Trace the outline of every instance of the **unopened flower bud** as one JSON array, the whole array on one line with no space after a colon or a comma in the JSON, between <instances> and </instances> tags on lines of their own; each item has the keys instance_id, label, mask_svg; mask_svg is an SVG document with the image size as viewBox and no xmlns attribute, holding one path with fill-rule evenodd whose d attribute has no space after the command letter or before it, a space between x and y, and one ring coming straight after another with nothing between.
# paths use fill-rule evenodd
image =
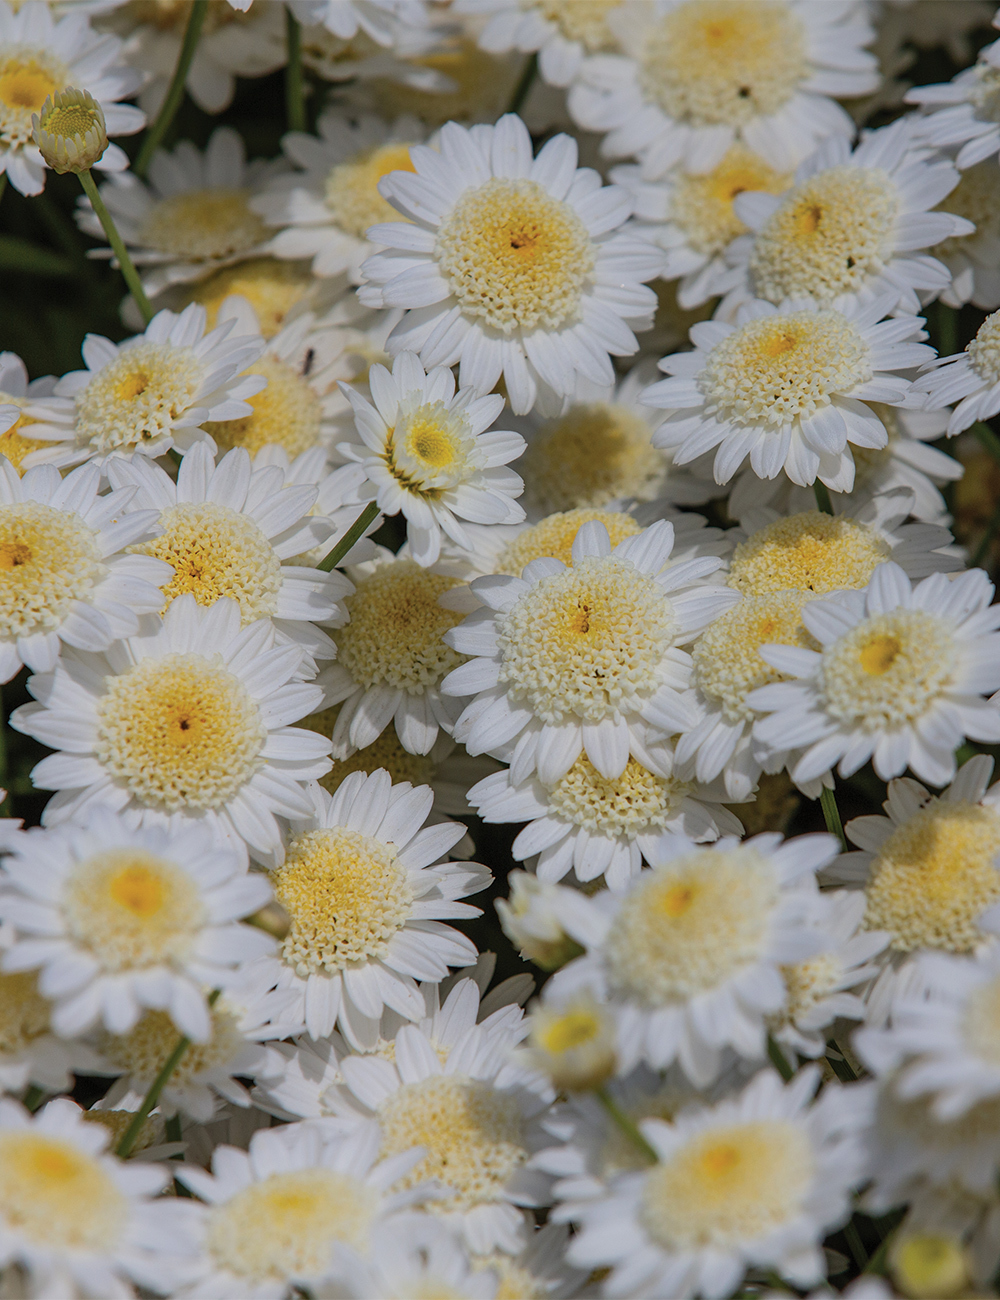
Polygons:
<instances>
[{"instance_id":1,"label":"unopened flower bud","mask_svg":"<svg viewBox=\"0 0 1000 1300\"><path fill-rule=\"evenodd\" d=\"M526 1055L532 1065L549 1076L556 1088L562 1091L586 1091L601 1088L614 1072L616 1063L615 1028L607 1007L600 1005L588 994L561 1005L539 1003L530 1014L530 1033Z\"/></svg>"},{"instance_id":2,"label":"unopened flower bud","mask_svg":"<svg viewBox=\"0 0 1000 1300\"><path fill-rule=\"evenodd\" d=\"M894 1247L891 1257L893 1279L903 1295L918 1298L942 1298L956 1296L965 1290L969 1280L966 1259L961 1242L952 1236L941 1233L918 1232L905 1235Z\"/></svg>"},{"instance_id":3,"label":"unopened flower bud","mask_svg":"<svg viewBox=\"0 0 1000 1300\"><path fill-rule=\"evenodd\" d=\"M86 91L69 88L48 96L39 114L32 115L33 138L48 166L59 173L88 171L102 156L108 145L104 114L100 104Z\"/></svg>"},{"instance_id":4,"label":"unopened flower bud","mask_svg":"<svg viewBox=\"0 0 1000 1300\"><path fill-rule=\"evenodd\" d=\"M564 930L559 915L559 905L562 895L568 891L562 886L542 882L532 874L515 870L508 875L510 895L508 900L497 899L496 907L502 928L523 959L534 963L547 971L554 971L584 951Z\"/></svg>"}]
</instances>

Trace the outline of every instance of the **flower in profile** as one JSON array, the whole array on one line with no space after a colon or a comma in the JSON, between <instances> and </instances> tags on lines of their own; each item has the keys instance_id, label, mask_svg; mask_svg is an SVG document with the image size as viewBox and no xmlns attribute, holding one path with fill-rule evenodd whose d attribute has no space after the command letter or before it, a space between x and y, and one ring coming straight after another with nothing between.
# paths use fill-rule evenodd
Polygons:
<instances>
[{"instance_id":1,"label":"flower in profile","mask_svg":"<svg viewBox=\"0 0 1000 1300\"><path fill-rule=\"evenodd\" d=\"M974 66L964 68L949 82L913 87L906 92L905 101L930 110L915 119L915 126L921 140L938 149L953 150L958 146L956 165L964 170L1000 152L1000 122L996 109L1000 98L1000 40L981 48Z\"/></svg>"},{"instance_id":2,"label":"flower in profile","mask_svg":"<svg viewBox=\"0 0 1000 1300\"><path fill-rule=\"evenodd\" d=\"M1000 311L996 311L987 317L963 352L929 362L925 367L925 373L914 382L914 392L924 396L926 406L935 408L955 404L947 425L947 435L952 438L978 421L989 419L1000 410Z\"/></svg>"},{"instance_id":3,"label":"flower in profile","mask_svg":"<svg viewBox=\"0 0 1000 1300\"><path fill-rule=\"evenodd\" d=\"M383 194L409 221L374 225L367 236L388 248L367 260L359 299L368 306L409 308L388 339L390 352L414 351L428 368L461 364L460 384L483 394L493 391L502 374L513 411L530 411L542 392L561 400L574 396L583 381L610 386L615 379L610 357L632 355L638 346L633 330L650 326L656 297L643 283L660 273L661 253L650 244L621 229L632 211L626 194L616 187L602 187L595 171L577 168L577 142L563 134L550 139L534 159L529 131L519 117L507 113L493 126L468 130L451 121L441 130L439 150L414 145L409 154L415 174L392 172L380 183Z\"/></svg>"},{"instance_id":4,"label":"flower in profile","mask_svg":"<svg viewBox=\"0 0 1000 1300\"><path fill-rule=\"evenodd\" d=\"M39 115L33 116L33 139L47 165L58 173L86 171L97 164L109 145L103 112L100 105L88 92L69 88L48 96Z\"/></svg>"}]
</instances>

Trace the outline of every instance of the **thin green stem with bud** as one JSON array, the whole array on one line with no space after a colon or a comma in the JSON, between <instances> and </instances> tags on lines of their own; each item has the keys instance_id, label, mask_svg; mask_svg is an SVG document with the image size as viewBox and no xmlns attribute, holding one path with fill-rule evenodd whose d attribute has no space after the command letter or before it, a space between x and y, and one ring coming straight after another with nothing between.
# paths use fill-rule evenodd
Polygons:
<instances>
[{"instance_id":1,"label":"thin green stem with bud","mask_svg":"<svg viewBox=\"0 0 1000 1300\"><path fill-rule=\"evenodd\" d=\"M187 79L208 9L208 0L193 0L177 61L168 90L158 114L143 143L132 169L139 177L145 177L154 153L164 138L183 100Z\"/></svg>"},{"instance_id":2,"label":"thin green stem with bud","mask_svg":"<svg viewBox=\"0 0 1000 1300\"><path fill-rule=\"evenodd\" d=\"M101 223L130 292L143 317L145 324L149 324L154 314L133 262L108 210L101 197L91 172L87 170L78 173L81 184L93 208Z\"/></svg>"},{"instance_id":3,"label":"thin green stem with bud","mask_svg":"<svg viewBox=\"0 0 1000 1300\"><path fill-rule=\"evenodd\" d=\"M595 1095L616 1126L631 1143L652 1163L657 1163L659 1159L657 1152L645 1138L636 1124L622 1109L610 1094L605 1086L595 1090Z\"/></svg>"},{"instance_id":4,"label":"thin green stem with bud","mask_svg":"<svg viewBox=\"0 0 1000 1300\"><path fill-rule=\"evenodd\" d=\"M322 571L329 572L337 566L363 536L380 513L376 502L370 502L331 551L317 563L316 567Z\"/></svg>"}]
</instances>

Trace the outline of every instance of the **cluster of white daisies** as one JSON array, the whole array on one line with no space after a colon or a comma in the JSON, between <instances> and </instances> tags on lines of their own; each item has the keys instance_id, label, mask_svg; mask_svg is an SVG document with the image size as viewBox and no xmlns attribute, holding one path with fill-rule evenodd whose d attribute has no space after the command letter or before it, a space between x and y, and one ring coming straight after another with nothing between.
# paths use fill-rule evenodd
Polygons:
<instances>
[{"instance_id":1,"label":"cluster of white daisies","mask_svg":"<svg viewBox=\"0 0 1000 1300\"><path fill-rule=\"evenodd\" d=\"M206 114L228 107L238 79L287 69L289 101L315 130L289 129L279 158L253 161L231 126L144 156L110 143L76 218L102 258L110 221L150 303L124 300L125 341L88 335L79 371L31 380L16 354L0 354L0 683L21 675L30 697L4 724L48 750L30 777L49 797L39 827L0 821L0 1295L58 1300L169 1296L189 1300L678 1300L783 1295L994 1296L1000 1263L1000 795L989 750L1000 743L1000 608L987 572L999 511L972 556L952 535L956 485L1000 402L1000 40L973 53L994 12L976 0L423 0L0 0L0 171L26 197L46 186L37 114L69 87L93 97L113 138L138 133L177 108L171 77ZM944 45L962 69L949 83L906 88L916 50ZM467 934L492 884L507 947L481 952ZM783 837L791 819L828 831Z\"/></svg>"}]
</instances>

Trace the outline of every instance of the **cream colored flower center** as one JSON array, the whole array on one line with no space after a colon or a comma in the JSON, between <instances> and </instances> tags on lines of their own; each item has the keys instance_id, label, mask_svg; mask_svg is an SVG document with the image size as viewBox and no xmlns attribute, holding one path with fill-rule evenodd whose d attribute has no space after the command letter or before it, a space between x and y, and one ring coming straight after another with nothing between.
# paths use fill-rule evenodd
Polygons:
<instances>
[{"instance_id":1,"label":"cream colored flower center","mask_svg":"<svg viewBox=\"0 0 1000 1300\"><path fill-rule=\"evenodd\" d=\"M467 417L461 410L450 410L444 402L437 401L408 408L401 404L395 427L389 431L385 454L386 465L402 488L409 492L435 499L445 490L456 487L484 466L485 458L477 450Z\"/></svg>"},{"instance_id":2,"label":"cream colored flower center","mask_svg":"<svg viewBox=\"0 0 1000 1300\"><path fill-rule=\"evenodd\" d=\"M737 1249L793 1223L802 1213L817 1170L811 1145L801 1128L785 1120L768 1119L715 1127L692 1136L679 1150L647 1173L638 1216L647 1233L660 1246L671 1252Z\"/></svg>"},{"instance_id":3,"label":"cream colored flower center","mask_svg":"<svg viewBox=\"0 0 1000 1300\"><path fill-rule=\"evenodd\" d=\"M405 870L397 861L396 847L344 827L307 832L292 839L284 864L271 875L276 897L289 914L292 924L282 948L283 960L303 978L320 971L338 973L351 963L384 958L391 940L410 920L414 895Z\"/></svg>"},{"instance_id":4,"label":"cream colored flower center","mask_svg":"<svg viewBox=\"0 0 1000 1300\"><path fill-rule=\"evenodd\" d=\"M837 956L831 953L822 953L799 964L781 966L787 997L786 1006L779 1021L796 1023L820 1002L833 993L843 974L842 964Z\"/></svg>"},{"instance_id":5,"label":"cream colored flower center","mask_svg":"<svg viewBox=\"0 0 1000 1300\"><path fill-rule=\"evenodd\" d=\"M473 1262L473 1269L490 1267L499 1278L494 1300L547 1300L551 1293L551 1286L548 1278L535 1276L508 1256L495 1254ZM563 0L570 4L577 4L579 0ZM437 1292L427 1300L438 1300ZM456 1300L465 1300L464 1296L456 1296ZM441 1300L450 1300L445 1294Z\"/></svg>"},{"instance_id":6,"label":"cream colored flower center","mask_svg":"<svg viewBox=\"0 0 1000 1300\"><path fill-rule=\"evenodd\" d=\"M24 972L0 973L0 1060L6 1056L16 1056L29 1048L33 1041L49 1032L50 1024L50 1003L38 993L36 971Z\"/></svg>"},{"instance_id":7,"label":"cream colored flower center","mask_svg":"<svg viewBox=\"0 0 1000 1300\"><path fill-rule=\"evenodd\" d=\"M1000 122L1000 69L986 62L980 62L975 65L975 74L973 83L969 90L969 100L975 109L976 115L980 120Z\"/></svg>"},{"instance_id":8,"label":"cream colored flower center","mask_svg":"<svg viewBox=\"0 0 1000 1300\"><path fill-rule=\"evenodd\" d=\"M208 913L199 888L191 876L178 865L139 848L108 849L78 863L66 879L59 904L71 939L90 952L107 972L185 961L190 954L200 929L207 923Z\"/></svg>"},{"instance_id":9,"label":"cream colored flower center","mask_svg":"<svg viewBox=\"0 0 1000 1300\"><path fill-rule=\"evenodd\" d=\"M439 596L457 584L457 580L429 572L408 559L386 564L358 582L355 594L345 601L351 621L335 633L339 663L360 686L388 685L416 696L437 685L442 677L466 659L444 643L443 634L462 621L462 614L443 609L438 603Z\"/></svg>"},{"instance_id":10,"label":"cream colored flower center","mask_svg":"<svg viewBox=\"0 0 1000 1300\"><path fill-rule=\"evenodd\" d=\"M366 1251L370 1228L377 1212L377 1194L352 1175L327 1168L307 1168L275 1174L249 1185L209 1212L206 1248L218 1267L252 1283L273 1283L325 1277L332 1269L335 1245L342 1244L359 1251Z\"/></svg>"},{"instance_id":11,"label":"cream colored flower center","mask_svg":"<svg viewBox=\"0 0 1000 1300\"><path fill-rule=\"evenodd\" d=\"M962 1039L970 1051L982 1060L994 1066L1000 1065L1000 977L994 977L971 992L961 1023Z\"/></svg>"},{"instance_id":12,"label":"cream colored flower center","mask_svg":"<svg viewBox=\"0 0 1000 1300\"><path fill-rule=\"evenodd\" d=\"M518 330L556 330L579 319L581 298L592 276L596 262L595 250L584 224L569 204L551 197L537 181L496 178L464 192L441 224L437 236L436 257L441 270L463 310L506 336Z\"/></svg>"},{"instance_id":13,"label":"cream colored flower center","mask_svg":"<svg viewBox=\"0 0 1000 1300\"><path fill-rule=\"evenodd\" d=\"M757 235L749 263L750 280L755 296L777 304L787 297L811 296L820 302L829 302L841 294L858 292L869 278L880 274L892 257L894 229L901 199L894 183L882 169L841 165L828 169L794 187Z\"/></svg>"},{"instance_id":14,"label":"cream colored flower center","mask_svg":"<svg viewBox=\"0 0 1000 1300\"><path fill-rule=\"evenodd\" d=\"M122 675L107 678L107 692L97 702L98 727L94 754L114 780L125 786L140 803L170 811L186 808L205 810L218 808L234 796L261 765L260 753L267 735L258 706L238 677L195 652L144 660Z\"/></svg>"},{"instance_id":15,"label":"cream colored flower center","mask_svg":"<svg viewBox=\"0 0 1000 1300\"><path fill-rule=\"evenodd\" d=\"M22 413L13 425L0 435L0 455L5 456L19 474L23 474L23 462L30 453L53 446L49 442L24 436L24 430L39 421ZM0 405L11 404L21 408L27 399L13 396L0 390Z\"/></svg>"},{"instance_id":16,"label":"cream colored flower center","mask_svg":"<svg viewBox=\"0 0 1000 1300\"><path fill-rule=\"evenodd\" d=\"M558 27L560 35L569 41L579 42L590 53L615 49L615 43L607 25L607 16L611 11L620 7L622 0L585 0L585 4L577 0L520 0L522 9L536 9L542 17L552 22Z\"/></svg>"},{"instance_id":17,"label":"cream colored flower center","mask_svg":"<svg viewBox=\"0 0 1000 1300\"><path fill-rule=\"evenodd\" d=\"M747 229L734 211L733 200L745 191L764 191L778 195L791 184L791 175L777 172L755 153L741 144L735 144L713 170L705 174L682 174L675 181L670 200L669 217L683 232L689 247L707 257L716 256Z\"/></svg>"},{"instance_id":18,"label":"cream colored flower center","mask_svg":"<svg viewBox=\"0 0 1000 1300\"><path fill-rule=\"evenodd\" d=\"M973 369L989 386L1000 382L1000 311L988 316L966 348Z\"/></svg>"},{"instance_id":19,"label":"cream colored flower center","mask_svg":"<svg viewBox=\"0 0 1000 1300\"><path fill-rule=\"evenodd\" d=\"M1000 899L1000 871L994 863L1000 851L1000 816L990 806L934 798L893 832L875 855L866 889L865 927L890 932L892 948L903 953L930 947L960 953L973 952L985 938L976 921L985 909Z\"/></svg>"},{"instance_id":20,"label":"cream colored flower center","mask_svg":"<svg viewBox=\"0 0 1000 1300\"><path fill-rule=\"evenodd\" d=\"M300 372L278 357L264 355L246 374L264 376L267 380L267 387L245 399L254 410L251 415L238 419L220 422L208 422L205 426L223 453L234 447L244 447L253 457L265 446L276 445L285 449L291 459L317 444L320 437L322 410L320 399Z\"/></svg>"},{"instance_id":21,"label":"cream colored flower center","mask_svg":"<svg viewBox=\"0 0 1000 1300\"><path fill-rule=\"evenodd\" d=\"M379 180L393 171L416 171L410 160L409 145L404 143L390 143L362 153L332 168L325 181L325 201L335 225L356 238L364 238L366 230L376 223L401 221L406 219L378 192Z\"/></svg>"},{"instance_id":22,"label":"cream colored flower center","mask_svg":"<svg viewBox=\"0 0 1000 1300\"><path fill-rule=\"evenodd\" d=\"M266 241L268 233L265 223L249 206L250 190L221 187L185 192L160 199L140 222L137 238L138 245L190 261L223 258L243 253Z\"/></svg>"},{"instance_id":23,"label":"cream colored flower center","mask_svg":"<svg viewBox=\"0 0 1000 1300\"><path fill-rule=\"evenodd\" d=\"M777 520L754 533L736 548L730 567L729 584L749 597L787 590L824 594L841 589L860 589L867 585L877 565L891 558L892 547L872 529L854 520L809 511Z\"/></svg>"},{"instance_id":24,"label":"cream colored flower center","mask_svg":"<svg viewBox=\"0 0 1000 1300\"><path fill-rule=\"evenodd\" d=\"M787 678L763 660L759 652L761 646L769 644L792 645L816 650L820 648L801 623L801 608L811 594L798 591L779 591L763 596L747 596L738 606L721 614L698 639L692 650L695 683L710 701L718 705L728 723L752 722L756 714L746 703L746 697L754 689Z\"/></svg>"},{"instance_id":25,"label":"cream colored flower center","mask_svg":"<svg viewBox=\"0 0 1000 1300\"><path fill-rule=\"evenodd\" d=\"M555 725L574 717L593 723L611 715L638 711L661 684L663 659L673 647L678 625L671 604L655 581L626 560L613 557L587 558L564 572L537 580L508 612L497 615L498 643L502 659L499 681L506 684L512 700L525 703L538 718Z\"/></svg>"},{"instance_id":26,"label":"cream colored flower center","mask_svg":"<svg viewBox=\"0 0 1000 1300\"><path fill-rule=\"evenodd\" d=\"M402 747L394 727L390 724L373 743L342 761L334 761L331 771L318 780L325 790L333 794L351 772L360 771L370 774L380 769L388 771L394 784L405 781L415 786L432 784L436 764L427 756L410 754ZM296 724L329 738L332 734L341 706L338 705L318 712Z\"/></svg>"},{"instance_id":27,"label":"cream colored flower center","mask_svg":"<svg viewBox=\"0 0 1000 1300\"><path fill-rule=\"evenodd\" d=\"M151 1082L159 1073L177 1046L178 1029L166 1011L147 1010L129 1033L118 1036L102 1034L98 1043L101 1053L124 1073L131 1074L138 1083ZM234 1061L246 1044L237 1016L220 1001L211 1010L212 1027L209 1042L190 1044L170 1076L169 1087L186 1087L200 1080L212 1070L225 1069Z\"/></svg>"},{"instance_id":28,"label":"cream colored flower center","mask_svg":"<svg viewBox=\"0 0 1000 1300\"><path fill-rule=\"evenodd\" d=\"M179 595L192 594L200 606L209 607L221 598L230 598L239 605L243 625L275 615L282 578L280 562L267 538L252 518L227 506L207 502L181 504L165 509L159 519L164 532L152 541L130 549L162 560L174 566L175 575L163 588L165 599L163 613Z\"/></svg>"},{"instance_id":29,"label":"cream colored flower center","mask_svg":"<svg viewBox=\"0 0 1000 1300\"><path fill-rule=\"evenodd\" d=\"M868 618L825 650L820 671L819 685L826 711L846 726L871 734L915 724L951 686L959 648L948 623L938 616L919 609L904 609Z\"/></svg>"},{"instance_id":30,"label":"cream colored flower center","mask_svg":"<svg viewBox=\"0 0 1000 1300\"><path fill-rule=\"evenodd\" d=\"M142 342L120 350L118 356L97 372L77 399L76 435L98 453L132 450L172 431L176 420L194 404L205 375L204 367L191 348L164 343Z\"/></svg>"},{"instance_id":31,"label":"cream colored flower center","mask_svg":"<svg viewBox=\"0 0 1000 1300\"><path fill-rule=\"evenodd\" d=\"M388 75L374 78L367 83L383 118L388 121L402 114L415 114L432 129L452 120L460 122L494 120L505 111L517 80L517 66L479 49L473 37L457 34L443 40L431 53L407 57L407 65L443 74L455 88L449 90L427 89ZM364 50L365 57L378 52L379 47ZM354 61L359 55L348 49L344 52ZM375 44L365 38L369 47Z\"/></svg>"},{"instance_id":32,"label":"cream colored flower center","mask_svg":"<svg viewBox=\"0 0 1000 1300\"><path fill-rule=\"evenodd\" d=\"M0 57L0 143L13 149L28 144L32 141L32 115L40 113L46 99L66 87L70 81L70 72L66 65L49 51L41 48L8 47L12 51Z\"/></svg>"},{"instance_id":33,"label":"cream colored flower center","mask_svg":"<svg viewBox=\"0 0 1000 1300\"><path fill-rule=\"evenodd\" d=\"M640 883L624 898L605 942L611 986L624 996L653 1009L714 990L760 958L767 944L770 917L780 896L772 863L749 848L727 850L705 849L644 873Z\"/></svg>"},{"instance_id":34,"label":"cream colored flower center","mask_svg":"<svg viewBox=\"0 0 1000 1300\"><path fill-rule=\"evenodd\" d=\"M438 1213L462 1212L502 1200L505 1185L527 1159L521 1116L516 1097L480 1081L452 1075L436 1076L400 1087L379 1105L377 1113L383 1136L382 1156L391 1156L418 1146L426 1147L427 1156L395 1186L401 1190L434 1178L448 1187L448 1196L429 1202L427 1208Z\"/></svg>"},{"instance_id":35,"label":"cream colored flower center","mask_svg":"<svg viewBox=\"0 0 1000 1300\"><path fill-rule=\"evenodd\" d=\"M278 333L292 308L309 296L318 283L312 275L309 262L280 261L274 258L254 258L217 270L205 278L185 287L186 301L198 303L206 308L208 330L216 327L219 308L228 296L236 294L247 298L254 310L263 336L269 339ZM261 372L259 361L255 372Z\"/></svg>"},{"instance_id":36,"label":"cream colored flower center","mask_svg":"<svg viewBox=\"0 0 1000 1300\"><path fill-rule=\"evenodd\" d=\"M942 258L964 253L974 256L978 253L989 255L1000 232L1000 173L995 158L989 158L962 172L957 186L934 209L966 218L976 226L975 232L966 235L950 236L933 247L933 255Z\"/></svg>"},{"instance_id":37,"label":"cream colored flower center","mask_svg":"<svg viewBox=\"0 0 1000 1300\"><path fill-rule=\"evenodd\" d=\"M641 834L664 827L669 820L677 815L684 797L694 790L690 784L673 779L664 779L649 771L634 759L630 758L622 775L614 780L605 779L582 754L566 774L548 793L551 811L590 833L625 837L630 840Z\"/></svg>"},{"instance_id":38,"label":"cream colored flower center","mask_svg":"<svg viewBox=\"0 0 1000 1300\"><path fill-rule=\"evenodd\" d=\"M650 501L657 495L667 475L667 461L663 453L651 445L651 430L646 421L625 407L600 403L572 407L568 414L544 427L529 443L522 460L522 473L533 501L546 512L599 507L624 497Z\"/></svg>"},{"instance_id":39,"label":"cream colored flower center","mask_svg":"<svg viewBox=\"0 0 1000 1300\"><path fill-rule=\"evenodd\" d=\"M25 1237L34 1249L54 1251L57 1256L68 1251L107 1254L120 1247L128 1216L127 1200L98 1160L84 1152L67 1139L29 1130L0 1130L0 1223L14 1234Z\"/></svg>"},{"instance_id":40,"label":"cream colored flower center","mask_svg":"<svg viewBox=\"0 0 1000 1300\"><path fill-rule=\"evenodd\" d=\"M646 35L639 59L639 83L646 97L660 106L668 117L693 127L742 126L760 116L770 116L783 108L810 74L804 29L800 18L781 0L758 0L750 6L742 0L689 0L673 9Z\"/></svg>"},{"instance_id":41,"label":"cream colored flower center","mask_svg":"<svg viewBox=\"0 0 1000 1300\"><path fill-rule=\"evenodd\" d=\"M108 574L94 531L76 514L32 501L0 506L0 636L8 640L51 632L58 629L71 612L76 601L89 601L95 587Z\"/></svg>"},{"instance_id":42,"label":"cream colored flower center","mask_svg":"<svg viewBox=\"0 0 1000 1300\"><path fill-rule=\"evenodd\" d=\"M579 508L550 515L534 525L523 529L502 551L495 565L494 572L520 577L525 566L532 561L544 557L556 558L569 567L572 563L572 544L583 523L594 521L602 523L608 531L610 543L613 548L627 537L637 535L642 529L632 516L621 512L588 508Z\"/></svg>"}]
</instances>

